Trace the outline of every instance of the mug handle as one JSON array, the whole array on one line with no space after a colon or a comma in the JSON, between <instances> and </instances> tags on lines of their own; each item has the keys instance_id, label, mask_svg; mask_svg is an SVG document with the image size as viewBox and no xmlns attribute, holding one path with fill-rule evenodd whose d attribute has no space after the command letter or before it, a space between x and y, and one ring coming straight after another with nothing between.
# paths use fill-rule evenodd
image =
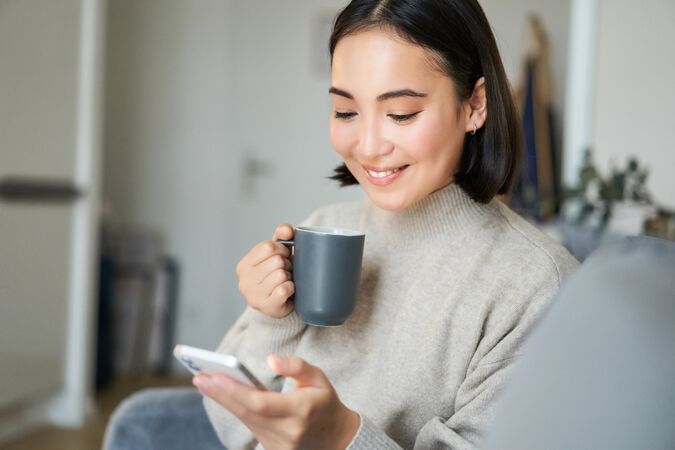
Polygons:
<instances>
[{"instance_id":1,"label":"mug handle","mask_svg":"<svg viewBox=\"0 0 675 450\"><path fill-rule=\"evenodd\" d=\"M294 244L295 246L294 240L276 240L276 242L292 247L294 250ZM294 295L290 297L293 299L294 297ZM292 269L291 271L291 275L293 273Z\"/></svg>"},{"instance_id":2,"label":"mug handle","mask_svg":"<svg viewBox=\"0 0 675 450\"><path fill-rule=\"evenodd\" d=\"M294 249L295 244L294 239L290 239L292 240L276 240L276 242L280 243L287 246L291 247L291 254L294 254Z\"/></svg>"}]
</instances>

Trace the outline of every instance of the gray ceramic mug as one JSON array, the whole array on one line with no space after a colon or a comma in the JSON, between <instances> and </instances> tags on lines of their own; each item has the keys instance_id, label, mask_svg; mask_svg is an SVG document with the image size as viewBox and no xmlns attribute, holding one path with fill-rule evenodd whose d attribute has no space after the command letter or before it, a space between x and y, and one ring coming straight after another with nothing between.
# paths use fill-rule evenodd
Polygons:
<instances>
[{"instance_id":1,"label":"gray ceramic mug","mask_svg":"<svg viewBox=\"0 0 675 450\"><path fill-rule=\"evenodd\" d=\"M355 306L361 271L365 234L354 230L302 226L295 228L294 240L279 240L279 242L293 247L293 279L295 286L294 307L304 322L310 325L321 326L341 326L353 311Z\"/></svg>"}]
</instances>

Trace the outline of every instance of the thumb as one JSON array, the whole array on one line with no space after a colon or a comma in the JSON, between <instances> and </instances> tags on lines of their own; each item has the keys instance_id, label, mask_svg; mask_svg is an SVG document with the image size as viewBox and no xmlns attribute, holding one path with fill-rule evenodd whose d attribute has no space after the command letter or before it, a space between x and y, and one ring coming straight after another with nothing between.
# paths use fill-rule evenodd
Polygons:
<instances>
[{"instance_id":1,"label":"thumb","mask_svg":"<svg viewBox=\"0 0 675 450\"><path fill-rule=\"evenodd\" d=\"M285 223L278 226L275 230L272 240L276 240L280 239L285 240L289 240L293 238L294 234L294 228L289 224Z\"/></svg>"},{"instance_id":2,"label":"thumb","mask_svg":"<svg viewBox=\"0 0 675 450\"><path fill-rule=\"evenodd\" d=\"M293 356L269 355L267 359L268 365L276 372L281 375L294 379L297 387L331 387L330 383L321 369L308 363L299 357Z\"/></svg>"}]
</instances>

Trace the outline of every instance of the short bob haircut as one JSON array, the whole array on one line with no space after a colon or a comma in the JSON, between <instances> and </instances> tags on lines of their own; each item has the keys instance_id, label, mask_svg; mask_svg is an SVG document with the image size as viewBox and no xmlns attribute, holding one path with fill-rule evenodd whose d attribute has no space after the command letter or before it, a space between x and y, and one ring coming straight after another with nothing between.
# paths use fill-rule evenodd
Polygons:
<instances>
[{"instance_id":1,"label":"short bob haircut","mask_svg":"<svg viewBox=\"0 0 675 450\"><path fill-rule=\"evenodd\" d=\"M481 77L485 77L486 95L488 114L485 124L474 134L466 134L460 166L454 176L455 182L476 202L487 203L497 194L505 194L509 191L520 160L521 148L521 128L511 91L491 28L481 7L476 0L352 0L336 17L329 45L331 58L340 39L346 36L377 27L393 32L405 40L431 51L438 66L453 81L458 99L463 102L471 97L475 84ZM346 186L359 183L343 163L336 168L331 178Z\"/></svg>"}]
</instances>

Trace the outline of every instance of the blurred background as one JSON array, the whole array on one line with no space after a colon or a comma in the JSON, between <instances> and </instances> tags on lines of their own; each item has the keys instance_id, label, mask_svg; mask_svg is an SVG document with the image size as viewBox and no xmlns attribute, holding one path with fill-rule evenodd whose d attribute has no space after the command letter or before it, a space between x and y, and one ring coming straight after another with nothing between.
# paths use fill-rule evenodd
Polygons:
<instances>
[{"instance_id":1,"label":"blurred background","mask_svg":"<svg viewBox=\"0 0 675 450\"><path fill-rule=\"evenodd\" d=\"M278 222L299 223L315 208L326 203L363 198L359 187L340 189L326 178L339 162L328 141L328 121L330 109L327 43L333 18L346 0L0 0L0 448L97 448L110 410L127 394L144 386L188 384L187 374L174 364L170 353L175 342L213 349L244 308L233 267L254 243L269 238ZM675 240L675 57L675 2L671 0L485 0L481 2L491 22L521 110L527 143L523 168L514 194L505 200L568 247L581 259L610 236L649 233Z\"/></svg>"}]
</instances>

